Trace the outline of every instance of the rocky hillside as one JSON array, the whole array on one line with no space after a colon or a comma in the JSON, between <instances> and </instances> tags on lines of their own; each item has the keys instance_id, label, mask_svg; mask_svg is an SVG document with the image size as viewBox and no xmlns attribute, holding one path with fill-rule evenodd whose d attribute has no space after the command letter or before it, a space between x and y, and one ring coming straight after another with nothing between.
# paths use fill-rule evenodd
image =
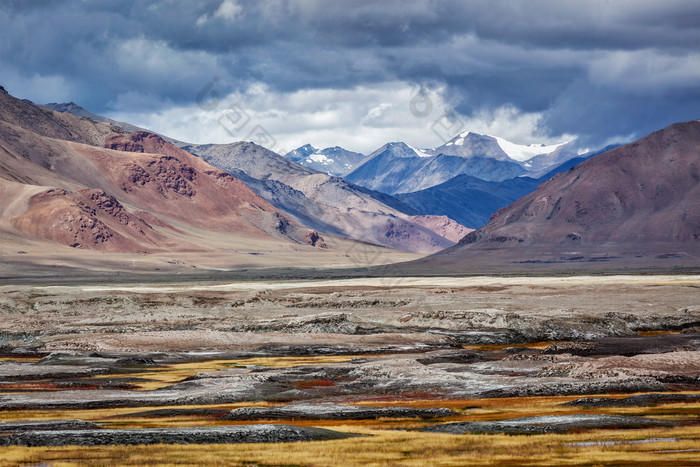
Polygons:
<instances>
[{"instance_id":1,"label":"rocky hillside","mask_svg":"<svg viewBox=\"0 0 700 467\"><path fill-rule=\"evenodd\" d=\"M208 248L202 239L208 235L229 236L232 242L241 237L321 246L323 242L313 233L293 222L237 179L152 134L143 132L129 133L106 124L63 113L48 111L3 92L0 96L0 207L0 229L6 234L42 241L52 242L76 248L115 252L139 252L199 250Z\"/></svg>"}]
</instances>

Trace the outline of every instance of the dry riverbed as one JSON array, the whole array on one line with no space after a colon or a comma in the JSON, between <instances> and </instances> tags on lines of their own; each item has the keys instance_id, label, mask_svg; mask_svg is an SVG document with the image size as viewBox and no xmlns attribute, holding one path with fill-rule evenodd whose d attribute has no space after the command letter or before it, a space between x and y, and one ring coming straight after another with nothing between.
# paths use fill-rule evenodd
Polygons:
<instances>
[{"instance_id":1,"label":"dry riverbed","mask_svg":"<svg viewBox=\"0 0 700 467\"><path fill-rule=\"evenodd\" d=\"M429 459L434 464L524 464L538 458L560 463L655 460L684 465L700 451L700 276L578 276L538 278L403 278L183 284L36 286L0 286L0 457L10 464L66 460L70 463L103 463L196 462L204 458L235 464L279 465L281 453L291 453L282 463L305 465L351 464L419 465ZM126 453L119 445L138 445Z\"/></svg>"}]
</instances>

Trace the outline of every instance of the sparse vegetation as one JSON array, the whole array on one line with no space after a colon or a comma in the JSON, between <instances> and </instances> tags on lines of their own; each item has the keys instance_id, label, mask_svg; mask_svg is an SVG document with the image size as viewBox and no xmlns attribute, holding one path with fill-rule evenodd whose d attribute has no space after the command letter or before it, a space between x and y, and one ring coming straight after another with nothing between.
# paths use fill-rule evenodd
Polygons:
<instances>
[{"instance_id":1,"label":"sparse vegetation","mask_svg":"<svg viewBox=\"0 0 700 467\"><path fill-rule=\"evenodd\" d=\"M336 441L297 443L224 445L174 445L44 448L15 447L2 449L2 466L32 463L49 462L56 466L87 465L285 465L321 466L330 465L357 465L376 466L399 465L411 466L432 465L508 465L512 466L543 465L637 465L641 464L671 466L693 465L697 460L700 447L700 427L688 427L658 430L615 431L611 430L580 434L520 436L496 435L451 435L370 429L353 426L334 426L332 429L370 435L366 437ZM621 444L607 445L577 446L572 444L621 441ZM645 439L640 445L631 443ZM647 442L659 438L667 440Z\"/></svg>"}]
</instances>

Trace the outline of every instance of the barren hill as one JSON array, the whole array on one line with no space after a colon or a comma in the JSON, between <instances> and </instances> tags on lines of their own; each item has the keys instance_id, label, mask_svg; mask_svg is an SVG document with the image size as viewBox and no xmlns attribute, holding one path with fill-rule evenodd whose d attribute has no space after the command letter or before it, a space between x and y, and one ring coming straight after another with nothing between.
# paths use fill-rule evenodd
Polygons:
<instances>
[{"instance_id":1,"label":"barren hill","mask_svg":"<svg viewBox=\"0 0 700 467\"><path fill-rule=\"evenodd\" d=\"M49 242L79 250L132 253L183 252L189 251L212 252L243 245L259 244L262 250L282 243L312 249L325 247L324 239L316 233L293 222L239 180L153 134L142 132L129 133L105 124L67 114L45 110L2 92L0 96L0 236L3 240L1 247L7 247L7 241L36 243Z\"/></svg>"},{"instance_id":2,"label":"barren hill","mask_svg":"<svg viewBox=\"0 0 700 467\"><path fill-rule=\"evenodd\" d=\"M458 245L418 262L439 269L458 271L477 268L479 264L491 268L507 266L530 267L537 265L567 265L574 268L595 262L604 270L606 264L636 267L634 265L700 267L700 120L672 125L632 143L600 154L547 181L535 191L496 213L487 225L463 238Z\"/></svg>"}]
</instances>

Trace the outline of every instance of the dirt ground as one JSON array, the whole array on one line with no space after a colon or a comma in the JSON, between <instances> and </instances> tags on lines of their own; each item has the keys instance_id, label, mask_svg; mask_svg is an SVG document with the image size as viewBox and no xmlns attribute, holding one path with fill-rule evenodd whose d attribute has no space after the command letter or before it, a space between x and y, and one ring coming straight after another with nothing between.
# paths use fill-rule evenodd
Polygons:
<instances>
[{"instance_id":1,"label":"dirt ground","mask_svg":"<svg viewBox=\"0 0 700 467\"><path fill-rule=\"evenodd\" d=\"M700 275L621 276L373 278L305 280L170 281L134 284L110 282L63 285L0 285L0 421L0 442L26 446L44 439L59 447L78 432L64 428L85 425L77 439L89 445L158 443L162 437L185 443L236 435L239 440L256 439L258 426L228 418L232 407L290 405L291 418L272 421L314 428L329 426L330 420L312 418L317 403L334 414L357 412L349 406L417 407L457 412L417 422L405 408L398 420L356 421L342 429L351 434L363 423L376 424L375 436L422 428L461 437L470 432L567 433L615 428L671 430L692 433L700 423L697 410L700 378ZM641 408L597 408L594 417L586 405L552 406L592 395L620 398L622 394L645 394ZM276 425L265 435L267 440L308 439L309 433ZM675 403L673 411L655 411L656 405ZM239 423L242 428L219 430L214 427ZM475 401L492 412L476 409L466 401ZM546 404L536 409L527 405L534 399ZM515 401L523 401L514 412L509 406Z\"/></svg>"}]
</instances>

